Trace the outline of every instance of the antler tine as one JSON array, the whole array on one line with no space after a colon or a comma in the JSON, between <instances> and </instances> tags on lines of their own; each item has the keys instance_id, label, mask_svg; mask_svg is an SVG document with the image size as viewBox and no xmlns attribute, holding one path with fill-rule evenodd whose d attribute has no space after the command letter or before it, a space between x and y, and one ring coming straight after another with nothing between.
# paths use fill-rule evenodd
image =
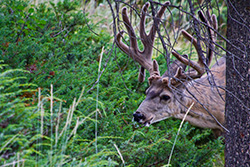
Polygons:
<instances>
[{"instance_id":1,"label":"antler tine","mask_svg":"<svg viewBox=\"0 0 250 167\"><path fill-rule=\"evenodd\" d=\"M145 19L147 10L149 6L149 3L146 3L143 7L141 12L140 27L140 37L142 42L144 46L144 50L143 52L148 54L145 54L147 60L148 59L152 59L152 55L153 45L155 37L156 31L160 22L160 20L162 16L165 11L166 7L171 3L168 1L164 3L158 12L153 24L154 24L151 28L150 33L147 35L145 31ZM143 82L145 78L145 68L143 67L141 67L139 71L138 81Z\"/></svg>"},{"instance_id":2,"label":"antler tine","mask_svg":"<svg viewBox=\"0 0 250 167\"><path fill-rule=\"evenodd\" d=\"M143 45L146 45L147 41L145 40L147 37L147 35L145 31L145 19L147 10L149 6L149 3L146 3L143 7L141 12L140 25L140 36L142 40Z\"/></svg>"},{"instance_id":3,"label":"antler tine","mask_svg":"<svg viewBox=\"0 0 250 167\"><path fill-rule=\"evenodd\" d=\"M128 18L126 10L127 10L125 6L122 10L122 16L124 23L125 26L128 32L130 39L130 47L129 47L121 41L122 36L124 32L124 31L119 32L116 36L116 43L119 48L124 52L129 55L131 54L131 48L134 48L136 52L138 50L136 38L134 31L130 22Z\"/></svg>"},{"instance_id":4,"label":"antler tine","mask_svg":"<svg viewBox=\"0 0 250 167\"><path fill-rule=\"evenodd\" d=\"M137 42L135 33L133 28L129 20L127 13L127 9L125 6L122 10L122 16L124 23L125 26L128 32L130 39L130 47L134 49L138 50Z\"/></svg>"},{"instance_id":5,"label":"antler tine","mask_svg":"<svg viewBox=\"0 0 250 167\"><path fill-rule=\"evenodd\" d=\"M218 25L217 18L215 14L213 14L212 17L212 24L214 29L217 30L218 29ZM217 38L217 34L215 31L213 35L214 35L213 38L214 43L215 42Z\"/></svg>"},{"instance_id":6,"label":"antler tine","mask_svg":"<svg viewBox=\"0 0 250 167\"><path fill-rule=\"evenodd\" d=\"M158 28L158 26L160 22L160 20L166 9L166 7L170 5L170 2L168 1L164 3L161 7L157 13L155 20L154 18L154 23L152 24L154 24L151 28L150 32L148 36L150 37L151 41L154 41L156 32Z\"/></svg>"},{"instance_id":7,"label":"antler tine","mask_svg":"<svg viewBox=\"0 0 250 167\"><path fill-rule=\"evenodd\" d=\"M204 74L205 70L204 66L209 66L211 62L213 55L214 45L216 37L215 33L211 30L211 27L204 15L200 10L198 13L201 20L203 22L207 25L208 32L209 42L208 50L206 60L206 64L204 63L203 58L204 55L203 54L201 55L199 54L197 44L197 40L191 35L186 31L184 30L181 31L182 35L191 42L194 46L198 54L198 60L199 61L195 62L184 57L174 51L172 51L172 53L178 60L187 65L188 65L194 69L196 71L190 71L187 73L180 75L181 74L175 76L178 77L184 78L184 76L188 77L192 79L198 78L202 76ZM213 27L212 28L217 29L217 22L216 17L214 14L212 17L211 23Z\"/></svg>"},{"instance_id":8,"label":"antler tine","mask_svg":"<svg viewBox=\"0 0 250 167\"><path fill-rule=\"evenodd\" d=\"M122 35L124 32L125 31L123 31L119 32L116 36L116 40L115 41L117 45L124 53L129 54L129 47L121 41Z\"/></svg>"},{"instance_id":9,"label":"antler tine","mask_svg":"<svg viewBox=\"0 0 250 167\"><path fill-rule=\"evenodd\" d=\"M208 18L211 18L209 19L208 20L209 24L207 25L211 26L214 30L217 30L218 29L218 25L217 18L215 14L211 14L213 15L211 16L209 11L207 11ZM208 27L207 27L212 34L213 32L213 41L215 42L217 37L217 33L214 31L210 31L212 30ZM201 17L205 19L205 18L204 14L200 11L198 11L200 16ZM208 22L206 21L205 21L201 20L206 23Z\"/></svg>"},{"instance_id":10,"label":"antler tine","mask_svg":"<svg viewBox=\"0 0 250 167\"><path fill-rule=\"evenodd\" d=\"M146 46L148 41L147 41L146 37L147 39L147 35L145 31L145 18L147 10L149 6L149 3L146 3L143 7L141 13L140 28L140 34L141 40L144 46L144 53L147 49L148 49L152 47L145 47ZM138 78L139 82L143 82L145 79L145 68L141 66L139 70L139 73ZM152 44L153 46L153 42L151 42ZM152 58L150 57L149 57L150 59Z\"/></svg>"},{"instance_id":11,"label":"antler tine","mask_svg":"<svg viewBox=\"0 0 250 167\"><path fill-rule=\"evenodd\" d=\"M212 18L208 10L207 14L209 19L207 20L203 13L200 11L198 11L198 14L202 22L204 22L206 24L208 33L209 40L208 41L209 43L206 60L207 66L209 66L211 62L213 57L214 45L216 38L216 33L213 31L212 31L211 27L215 29L216 31L217 29L217 20L215 15L213 15ZM210 25L211 23L212 25L212 26Z\"/></svg>"}]
</instances>

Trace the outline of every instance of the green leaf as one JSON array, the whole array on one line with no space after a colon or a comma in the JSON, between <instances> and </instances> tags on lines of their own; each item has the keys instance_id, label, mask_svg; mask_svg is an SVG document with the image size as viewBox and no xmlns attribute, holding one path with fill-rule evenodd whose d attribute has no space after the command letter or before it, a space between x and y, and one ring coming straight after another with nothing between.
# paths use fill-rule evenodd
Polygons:
<instances>
[{"instance_id":1,"label":"green leaf","mask_svg":"<svg viewBox=\"0 0 250 167\"><path fill-rule=\"evenodd\" d=\"M34 11L33 7L32 9L31 7L28 11L28 13L33 13Z\"/></svg>"},{"instance_id":2,"label":"green leaf","mask_svg":"<svg viewBox=\"0 0 250 167\"><path fill-rule=\"evenodd\" d=\"M24 10L25 6L19 5L18 4L17 9L22 10Z\"/></svg>"},{"instance_id":3,"label":"green leaf","mask_svg":"<svg viewBox=\"0 0 250 167\"><path fill-rule=\"evenodd\" d=\"M22 19L18 20L18 23L24 24L26 22Z\"/></svg>"},{"instance_id":4,"label":"green leaf","mask_svg":"<svg viewBox=\"0 0 250 167\"><path fill-rule=\"evenodd\" d=\"M44 25L47 23L45 20L39 20L39 22L37 23Z\"/></svg>"}]
</instances>

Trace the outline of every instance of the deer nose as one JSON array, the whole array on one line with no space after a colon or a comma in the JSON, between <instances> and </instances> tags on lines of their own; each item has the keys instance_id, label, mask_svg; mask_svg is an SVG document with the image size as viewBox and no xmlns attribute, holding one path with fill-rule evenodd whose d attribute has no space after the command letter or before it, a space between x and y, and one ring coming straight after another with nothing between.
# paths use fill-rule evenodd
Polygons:
<instances>
[{"instance_id":1,"label":"deer nose","mask_svg":"<svg viewBox=\"0 0 250 167\"><path fill-rule=\"evenodd\" d=\"M145 119L145 116L139 112L137 110L133 115L135 121L140 122L141 119Z\"/></svg>"}]
</instances>

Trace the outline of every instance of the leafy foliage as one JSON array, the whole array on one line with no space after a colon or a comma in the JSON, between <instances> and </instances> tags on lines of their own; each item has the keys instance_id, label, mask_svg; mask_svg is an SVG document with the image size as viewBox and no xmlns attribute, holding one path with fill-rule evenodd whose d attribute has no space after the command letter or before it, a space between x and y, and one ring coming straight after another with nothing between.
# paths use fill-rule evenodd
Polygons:
<instances>
[{"instance_id":1,"label":"leafy foliage","mask_svg":"<svg viewBox=\"0 0 250 167\"><path fill-rule=\"evenodd\" d=\"M144 98L143 94L148 83L137 83L137 69L132 61L117 50L112 50L111 36L98 28L98 24L92 25L86 14L79 10L80 1L71 2L66 0L57 4L45 3L34 6L25 1L1 0L0 51L1 57L8 66L2 63L0 76L1 124L2 128L0 132L0 164L24 163L29 166L38 166L42 165L55 166L161 166L167 163L174 139L181 121L172 119L160 122L148 128L140 126L132 121L131 116L133 112ZM172 166L211 166L222 155L223 147L220 139L214 139L210 130L202 130L185 123L180 133L179 139L176 144L174 154L171 162ZM104 72L98 72L99 65ZM91 32L98 32L98 36ZM100 75L99 82L95 82ZM104 54L101 62L101 54ZM37 85L42 89L37 89Z\"/></svg>"}]
</instances>

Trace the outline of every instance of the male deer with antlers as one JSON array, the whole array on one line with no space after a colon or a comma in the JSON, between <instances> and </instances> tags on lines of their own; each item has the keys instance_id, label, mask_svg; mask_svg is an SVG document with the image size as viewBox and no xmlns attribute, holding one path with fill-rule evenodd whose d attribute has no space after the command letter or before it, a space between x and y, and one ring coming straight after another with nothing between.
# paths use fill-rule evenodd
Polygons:
<instances>
[{"instance_id":1,"label":"male deer with antlers","mask_svg":"<svg viewBox=\"0 0 250 167\"><path fill-rule=\"evenodd\" d=\"M122 10L122 17L130 39L130 47L121 41L123 31L118 33L116 36L116 43L119 48L133 59L140 64L139 79L141 83L144 79L144 70L147 69L151 76L148 79L150 87L146 90L146 98L140 105L136 112L133 114L134 120L147 126L153 123L172 117L183 119L187 109L194 103L193 107L188 114L185 120L191 124L199 127L212 129L217 137L223 130L223 125L225 121L224 116L225 100L225 93L224 89L225 85L225 58L220 58L214 66L205 74L207 68L210 64L212 60L216 37L217 23L216 16L214 15L207 19L202 12L198 12L200 19L207 28L209 46L206 52L206 57L203 56L204 52L199 52L197 40L194 37L184 30L182 30L183 36L191 42L195 47L198 54L198 62L190 61L186 55L181 55L174 51L172 53L177 59L161 77L160 74L157 61L152 59L153 44L160 20L170 2L166 2L161 7L158 12L150 31L147 35L145 29L145 16L150 3L147 3L143 6L141 14L139 32L140 30L140 39L144 47L143 51L139 50L135 33L130 22L126 10L127 10L125 6ZM186 66L190 66L191 70L185 71ZM214 81L214 86L211 86L211 80Z\"/></svg>"}]
</instances>

